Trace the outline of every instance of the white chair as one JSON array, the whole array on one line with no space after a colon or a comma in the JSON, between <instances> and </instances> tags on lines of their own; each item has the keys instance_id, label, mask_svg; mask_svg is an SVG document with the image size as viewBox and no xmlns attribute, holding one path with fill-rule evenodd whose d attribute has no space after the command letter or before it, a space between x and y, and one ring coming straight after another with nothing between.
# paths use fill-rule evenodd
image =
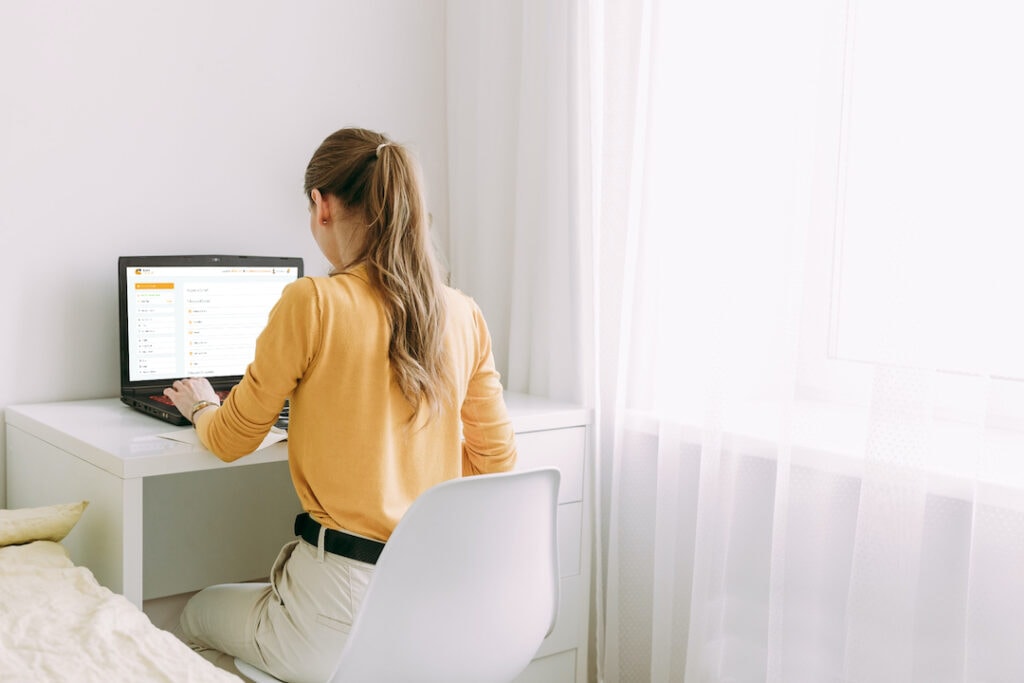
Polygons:
<instances>
[{"instance_id":1,"label":"white chair","mask_svg":"<svg viewBox=\"0 0 1024 683\"><path fill-rule=\"evenodd\" d=\"M560 473L555 467L468 477L444 482L424 492L409 508L385 546L341 654L332 683L470 683L508 683L524 670L553 626L557 615L559 579L556 540L556 508ZM241 673L260 683L279 681L236 657L235 662Z\"/></svg>"}]
</instances>

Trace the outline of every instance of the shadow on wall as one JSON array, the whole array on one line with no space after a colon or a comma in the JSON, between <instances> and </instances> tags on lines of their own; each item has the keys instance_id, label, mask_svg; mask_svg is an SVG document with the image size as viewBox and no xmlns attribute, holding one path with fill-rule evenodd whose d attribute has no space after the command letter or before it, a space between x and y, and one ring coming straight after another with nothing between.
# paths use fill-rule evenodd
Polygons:
<instances>
[{"instance_id":1,"label":"shadow on wall","mask_svg":"<svg viewBox=\"0 0 1024 683\"><path fill-rule=\"evenodd\" d=\"M0 411L11 405L115 396L119 391L118 306L114 255L108 263L92 263L80 270L58 270L32 284L33 298L29 298L22 293L9 302L9 333L0 340L0 362L4 366L0 375L7 378L0 386ZM5 418L0 430L0 507L6 507L6 455L7 431Z\"/></svg>"}]
</instances>

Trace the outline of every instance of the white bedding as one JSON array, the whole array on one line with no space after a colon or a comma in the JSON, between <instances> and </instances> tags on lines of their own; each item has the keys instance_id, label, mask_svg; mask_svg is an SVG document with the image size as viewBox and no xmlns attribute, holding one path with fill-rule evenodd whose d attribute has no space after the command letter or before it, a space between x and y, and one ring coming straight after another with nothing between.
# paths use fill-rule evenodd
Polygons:
<instances>
[{"instance_id":1,"label":"white bedding","mask_svg":"<svg viewBox=\"0 0 1024 683\"><path fill-rule=\"evenodd\" d=\"M4 683L45 683L51 681L69 681L75 683L157 682L180 683L237 683L240 679L214 666L168 632L154 627L146 615L126 599L99 585L88 568L74 566L61 544L49 541L0 548L0 680Z\"/></svg>"}]
</instances>

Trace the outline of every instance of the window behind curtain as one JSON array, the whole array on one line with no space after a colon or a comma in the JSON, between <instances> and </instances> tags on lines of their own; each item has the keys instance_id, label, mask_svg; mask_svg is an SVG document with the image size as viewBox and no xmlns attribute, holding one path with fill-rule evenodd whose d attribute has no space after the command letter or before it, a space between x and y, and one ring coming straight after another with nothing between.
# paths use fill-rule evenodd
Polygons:
<instances>
[{"instance_id":1,"label":"window behind curtain","mask_svg":"<svg viewBox=\"0 0 1024 683\"><path fill-rule=\"evenodd\" d=\"M1024 207L1020 198L1024 184L1024 80L1024 9L1015 3L998 0L948 2L853 0L848 25L836 227L837 255L834 274L830 344L834 357L1024 379L1024 316L1019 301L1024 289Z\"/></svg>"}]
</instances>

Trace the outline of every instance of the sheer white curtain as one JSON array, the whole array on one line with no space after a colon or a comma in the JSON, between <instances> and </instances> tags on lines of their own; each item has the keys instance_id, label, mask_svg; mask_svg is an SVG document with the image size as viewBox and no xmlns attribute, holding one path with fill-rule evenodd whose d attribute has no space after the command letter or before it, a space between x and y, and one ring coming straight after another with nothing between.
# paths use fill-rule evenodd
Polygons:
<instances>
[{"instance_id":1,"label":"sheer white curtain","mask_svg":"<svg viewBox=\"0 0 1024 683\"><path fill-rule=\"evenodd\" d=\"M583 309L581 281L590 263L580 242L580 171L585 148L580 132L576 73L579 49L574 39L578 8L573 1L450 0L447 5L449 164L451 191L450 265L454 284L473 295L484 309L494 340L496 360L509 390L570 400L581 400L583 331L576 315Z\"/></svg>"},{"instance_id":2,"label":"sheer white curtain","mask_svg":"<svg viewBox=\"0 0 1024 683\"><path fill-rule=\"evenodd\" d=\"M592 678L605 681L958 682L1024 680L1024 579L1024 446L1006 422L1008 383L993 372L969 375L944 373L930 352L903 366L832 358L837 284L843 272L844 173L859 150L851 122L850 70L856 67L858 27L885 25L884 3L865 0L716 1L515 2L449 2L452 173L452 263L455 282L477 296L507 353L504 366L509 388L586 401L595 411L598 520ZM885 348L895 328L867 330ZM902 10L903 15L928 16L929 4Z\"/></svg>"},{"instance_id":3,"label":"sheer white curtain","mask_svg":"<svg viewBox=\"0 0 1024 683\"><path fill-rule=\"evenodd\" d=\"M848 91L858 29L885 23L885 3L789 0L781 3L647 3L637 40L650 56L650 88L637 100L645 133L619 131L636 141L637 220L628 224L637 247L627 273L629 299L621 315L620 370L611 449L600 453L611 466L604 679L612 681L1011 681L1024 679L1024 658L1020 655L1024 501L1019 482L1020 434L998 428L1004 381L990 376L945 374L925 348L902 354L906 367L828 358L829 289L845 268L839 212L849 209L842 180L860 141L850 129L850 109L874 104ZM883 346L928 335L895 329L867 329ZM978 112L968 123L947 130L949 137L970 136L987 118ZM988 343L966 351L983 361ZM901 15L933 11L917 5ZM928 318L911 307L903 316Z\"/></svg>"}]
</instances>

